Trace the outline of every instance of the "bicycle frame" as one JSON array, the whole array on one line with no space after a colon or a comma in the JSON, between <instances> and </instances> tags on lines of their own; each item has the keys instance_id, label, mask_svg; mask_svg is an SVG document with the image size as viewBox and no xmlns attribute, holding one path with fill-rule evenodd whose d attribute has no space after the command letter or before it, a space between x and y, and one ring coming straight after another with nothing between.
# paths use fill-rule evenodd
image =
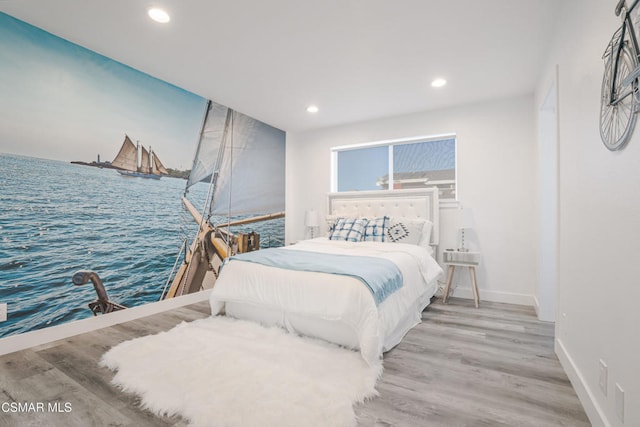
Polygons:
<instances>
[{"instance_id":1,"label":"bicycle frame","mask_svg":"<svg viewBox=\"0 0 640 427\"><path fill-rule=\"evenodd\" d=\"M610 105L616 105L623 99L633 94L634 90L633 88L617 96L615 91L618 71L618 65L625 42L625 36L628 28L629 30L629 39L631 42L631 46L634 64L637 67L640 62L639 57L640 48L637 37L635 28L630 14L640 2L640 0L634 0L630 8L626 8L626 0L620 0L615 11L617 16L624 12L623 22L621 28L621 32L619 42L615 54L615 58L613 64L613 77L609 97ZM640 73L640 68L636 68L633 73L623 82L623 86L628 86L631 82L637 78ZM627 79L630 79L627 83Z\"/></svg>"}]
</instances>

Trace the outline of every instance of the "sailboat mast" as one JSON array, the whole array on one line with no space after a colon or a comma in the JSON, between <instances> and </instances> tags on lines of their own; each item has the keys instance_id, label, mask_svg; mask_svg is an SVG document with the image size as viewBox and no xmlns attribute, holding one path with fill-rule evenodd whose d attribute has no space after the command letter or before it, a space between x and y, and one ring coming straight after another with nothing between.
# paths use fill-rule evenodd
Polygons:
<instances>
[{"instance_id":1,"label":"sailboat mast","mask_svg":"<svg viewBox=\"0 0 640 427\"><path fill-rule=\"evenodd\" d=\"M154 174L153 163L153 153L152 148L153 147L149 146L149 154L148 169L150 174Z\"/></svg>"},{"instance_id":2,"label":"sailboat mast","mask_svg":"<svg viewBox=\"0 0 640 427\"><path fill-rule=\"evenodd\" d=\"M136 171L139 172L141 171L141 157L140 144L138 140L136 142Z\"/></svg>"}]
</instances>

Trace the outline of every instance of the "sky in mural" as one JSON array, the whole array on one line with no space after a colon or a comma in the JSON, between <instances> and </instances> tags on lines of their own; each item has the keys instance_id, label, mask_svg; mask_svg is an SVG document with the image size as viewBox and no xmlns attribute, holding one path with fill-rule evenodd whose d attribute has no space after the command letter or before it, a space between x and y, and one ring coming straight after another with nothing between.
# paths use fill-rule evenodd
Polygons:
<instances>
[{"instance_id":1,"label":"sky in mural","mask_svg":"<svg viewBox=\"0 0 640 427\"><path fill-rule=\"evenodd\" d=\"M166 167L189 170L196 147L206 105L205 99L48 33L0 12L0 152L66 161L93 161L100 155L102 161L111 160L115 157L126 134L134 141L153 148Z\"/></svg>"}]
</instances>

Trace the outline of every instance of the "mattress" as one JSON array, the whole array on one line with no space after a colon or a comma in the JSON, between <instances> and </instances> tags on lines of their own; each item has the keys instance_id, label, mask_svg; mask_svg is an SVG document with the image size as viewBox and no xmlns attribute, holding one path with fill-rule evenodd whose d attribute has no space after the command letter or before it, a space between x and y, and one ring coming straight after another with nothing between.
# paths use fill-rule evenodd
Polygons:
<instances>
[{"instance_id":1,"label":"mattress","mask_svg":"<svg viewBox=\"0 0 640 427\"><path fill-rule=\"evenodd\" d=\"M279 325L294 333L318 338L360 351L366 361L371 362L380 358L383 351L387 351L399 343L404 335L421 320L421 313L437 290L437 280L442 274L442 270L425 247L414 245L394 243L333 241L326 238L317 238L286 247L287 250L299 250L324 253L376 257L387 259L395 263L403 274L403 286L389 296L377 306L368 288L358 278L325 273L290 270L233 259L228 261L222 269L211 294L210 301L213 315L220 314L256 321L268 325Z\"/></svg>"}]
</instances>

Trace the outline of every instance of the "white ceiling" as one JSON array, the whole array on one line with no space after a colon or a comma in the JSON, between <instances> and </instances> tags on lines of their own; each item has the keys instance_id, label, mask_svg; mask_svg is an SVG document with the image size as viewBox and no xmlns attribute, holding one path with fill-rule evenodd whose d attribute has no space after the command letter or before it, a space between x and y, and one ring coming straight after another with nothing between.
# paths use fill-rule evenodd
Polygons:
<instances>
[{"instance_id":1,"label":"white ceiling","mask_svg":"<svg viewBox=\"0 0 640 427\"><path fill-rule=\"evenodd\" d=\"M137 69L288 131L299 131L533 92L540 66L551 39L557 0L146 0L0 0L1 11ZM171 14L171 23L164 25L154 23L145 12L149 6L161 6ZM440 76L448 80L448 86L437 90L430 87L431 79ZM317 104L320 110L315 116L304 111L309 104Z\"/></svg>"}]
</instances>

